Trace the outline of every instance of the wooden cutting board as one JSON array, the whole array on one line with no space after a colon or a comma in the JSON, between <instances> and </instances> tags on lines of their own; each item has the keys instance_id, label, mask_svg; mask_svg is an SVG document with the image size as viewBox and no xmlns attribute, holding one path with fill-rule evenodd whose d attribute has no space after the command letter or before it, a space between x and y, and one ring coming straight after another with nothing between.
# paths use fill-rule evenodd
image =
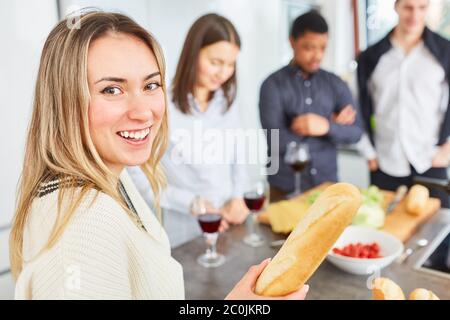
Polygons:
<instances>
[{"instance_id":1,"label":"wooden cutting board","mask_svg":"<svg viewBox=\"0 0 450 320\"><path fill-rule=\"evenodd\" d=\"M415 216L408 214L406 208L406 201L405 199L398 204L391 213L386 215L385 225L381 230L388 232L396 237L403 242L408 241L415 233L419 227L433 216L441 208L441 203L439 199L434 198L430 198L424 211L421 215ZM327 182L320 185L308 191L297 197L292 199L294 201L306 201L306 199L311 192L320 191L332 184ZM382 190L384 200L383 209L386 210L390 202L394 199L395 192ZM270 224L267 214L263 212L259 216L258 218L261 223Z\"/></svg>"},{"instance_id":2,"label":"wooden cutting board","mask_svg":"<svg viewBox=\"0 0 450 320\"><path fill-rule=\"evenodd\" d=\"M410 215L406 209L406 199L402 200L394 209L391 214L387 214L384 227L381 229L392 234L403 242L408 241L415 233L419 227L433 216L441 207L441 203L440 199L434 198L430 198L423 212L418 216ZM390 202L394 197L394 192L388 191L382 191L385 199L384 207L385 211Z\"/></svg>"}]
</instances>

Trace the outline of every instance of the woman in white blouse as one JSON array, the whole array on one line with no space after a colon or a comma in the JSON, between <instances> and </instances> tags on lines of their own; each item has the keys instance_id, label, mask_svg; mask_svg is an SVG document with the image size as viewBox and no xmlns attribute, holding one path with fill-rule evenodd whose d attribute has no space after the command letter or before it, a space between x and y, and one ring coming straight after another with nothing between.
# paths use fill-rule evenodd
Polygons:
<instances>
[{"instance_id":1,"label":"woman in white blouse","mask_svg":"<svg viewBox=\"0 0 450 320\"><path fill-rule=\"evenodd\" d=\"M237 87L236 80L236 64L241 44L239 35L231 22L222 16L215 14L207 14L196 20L189 30L180 56L172 86L169 108L169 125L170 131L168 149L162 161L169 183L162 195L162 206L164 210L164 225L173 246L179 245L201 234L197 221L190 214L190 208L197 195L203 198L209 203L210 210L223 214L222 230L227 228L228 223L237 224L243 223L249 211L242 198L248 181L244 155L246 147L240 149L236 144L239 138L236 134L242 129L239 108L235 101ZM141 183L136 169L131 169L131 173L144 196L150 188L145 183Z\"/></svg>"},{"instance_id":2,"label":"woman in white blouse","mask_svg":"<svg viewBox=\"0 0 450 320\"><path fill-rule=\"evenodd\" d=\"M127 17L119 14L92 12L80 15L79 28L70 28L69 20L63 20L51 32L44 46L36 86L32 118L27 139L23 171L19 187L18 205L15 214L10 243L11 265L16 281L16 299L184 299L182 266L171 257L167 235L138 193L124 169L128 165L139 165L146 174L156 196L163 181L158 165L165 150L167 135L167 117L164 80L164 60L159 45L149 33ZM228 298L258 298L252 291L252 287L267 261L250 270L230 294ZM304 290L293 294L289 298L302 298Z\"/></svg>"}]
</instances>

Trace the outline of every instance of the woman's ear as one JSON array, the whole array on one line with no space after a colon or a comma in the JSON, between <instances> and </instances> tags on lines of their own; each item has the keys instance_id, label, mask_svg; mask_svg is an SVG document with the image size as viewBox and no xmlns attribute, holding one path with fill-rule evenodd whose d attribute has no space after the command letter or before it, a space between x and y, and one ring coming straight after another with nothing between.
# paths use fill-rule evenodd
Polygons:
<instances>
[{"instance_id":1,"label":"woman's ear","mask_svg":"<svg viewBox=\"0 0 450 320\"><path fill-rule=\"evenodd\" d=\"M398 10L399 0L396 0L394 4L394 9L398 15Z\"/></svg>"}]
</instances>

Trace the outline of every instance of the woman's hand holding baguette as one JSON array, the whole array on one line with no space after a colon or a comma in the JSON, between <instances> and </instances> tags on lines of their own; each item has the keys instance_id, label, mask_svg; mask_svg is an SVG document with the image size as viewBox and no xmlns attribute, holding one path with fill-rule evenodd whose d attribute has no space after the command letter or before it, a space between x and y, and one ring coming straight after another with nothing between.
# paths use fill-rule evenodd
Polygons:
<instances>
[{"instance_id":1,"label":"woman's hand holding baguette","mask_svg":"<svg viewBox=\"0 0 450 320\"><path fill-rule=\"evenodd\" d=\"M270 261L270 258L265 260L258 265L252 266L239 282L235 286L225 299L228 300L304 300L309 289L309 285L305 285L299 290L282 297L267 297L258 295L254 293L255 284L259 276Z\"/></svg>"}]
</instances>

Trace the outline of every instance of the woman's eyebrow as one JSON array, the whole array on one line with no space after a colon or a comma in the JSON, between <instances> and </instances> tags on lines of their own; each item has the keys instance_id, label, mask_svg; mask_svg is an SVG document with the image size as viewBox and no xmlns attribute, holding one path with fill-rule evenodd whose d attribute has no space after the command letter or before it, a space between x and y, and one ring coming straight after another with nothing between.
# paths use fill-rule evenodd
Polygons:
<instances>
[{"instance_id":1,"label":"woman's eyebrow","mask_svg":"<svg viewBox=\"0 0 450 320\"><path fill-rule=\"evenodd\" d=\"M95 82L95 84L96 84L103 81L114 82L122 83L126 83L127 81L126 79L118 77L104 77ZM145 81L161 74L160 73L159 71L150 74L144 77L143 81Z\"/></svg>"},{"instance_id":2,"label":"woman's eyebrow","mask_svg":"<svg viewBox=\"0 0 450 320\"><path fill-rule=\"evenodd\" d=\"M116 82L123 83L127 82L126 79L115 77L104 77L95 82L95 84L96 84L103 81Z\"/></svg>"},{"instance_id":3,"label":"woman's eyebrow","mask_svg":"<svg viewBox=\"0 0 450 320\"><path fill-rule=\"evenodd\" d=\"M148 80L161 74L160 73L159 71L152 73L145 77L143 80L144 81Z\"/></svg>"}]
</instances>

